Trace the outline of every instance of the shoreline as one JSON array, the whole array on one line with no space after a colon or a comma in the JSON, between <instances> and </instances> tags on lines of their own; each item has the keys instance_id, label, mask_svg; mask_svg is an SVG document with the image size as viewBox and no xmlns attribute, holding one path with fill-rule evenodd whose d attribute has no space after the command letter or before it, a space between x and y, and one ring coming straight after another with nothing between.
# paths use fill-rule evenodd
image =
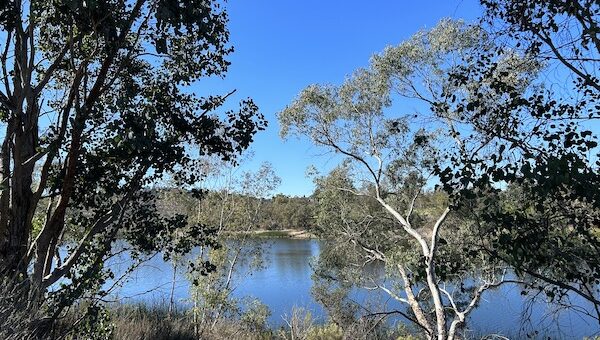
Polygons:
<instances>
[{"instance_id":1,"label":"shoreline","mask_svg":"<svg viewBox=\"0 0 600 340\"><path fill-rule=\"evenodd\" d=\"M259 229L261 230L243 231L235 231L227 232L227 235L235 237L245 235L249 235L253 237L266 238L279 238L302 239L317 239L318 237L312 233L307 230L299 229L289 229L277 230Z\"/></svg>"}]
</instances>

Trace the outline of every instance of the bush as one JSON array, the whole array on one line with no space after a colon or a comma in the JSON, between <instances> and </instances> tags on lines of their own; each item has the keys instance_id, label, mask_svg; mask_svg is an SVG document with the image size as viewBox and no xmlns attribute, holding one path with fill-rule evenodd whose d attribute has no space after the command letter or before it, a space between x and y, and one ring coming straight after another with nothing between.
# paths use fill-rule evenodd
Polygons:
<instances>
[{"instance_id":1,"label":"bush","mask_svg":"<svg viewBox=\"0 0 600 340\"><path fill-rule=\"evenodd\" d=\"M322 326L313 327L308 333L307 340L342 340L344 336L343 330L337 325L332 323L329 323Z\"/></svg>"}]
</instances>

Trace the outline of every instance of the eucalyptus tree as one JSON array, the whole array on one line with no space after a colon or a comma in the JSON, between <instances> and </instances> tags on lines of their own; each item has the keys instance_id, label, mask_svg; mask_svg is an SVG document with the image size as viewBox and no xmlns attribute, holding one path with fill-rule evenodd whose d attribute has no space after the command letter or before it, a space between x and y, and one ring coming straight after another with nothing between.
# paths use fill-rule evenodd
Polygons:
<instances>
[{"instance_id":1,"label":"eucalyptus tree","mask_svg":"<svg viewBox=\"0 0 600 340\"><path fill-rule=\"evenodd\" d=\"M2 121L0 216L0 266L2 273L23 279L41 292L61 280L70 302L102 279L101 268L113 242L119 234L139 251L155 251L167 246L164 252L186 251L208 239L201 225L185 228L187 234L174 243L169 242L173 231L187 224L185 216L160 216L150 185L168 177L180 185L189 187L198 181L199 158L210 154L231 161L252 142L253 135L266 125L251 99L241 101L239 109L216 113L230 94L199 96L185 88L203 77L224 75L229 65L227 57L233 50L228 41L227 14L220 1L174 0L83 0L29 1L3 1L0 6L2 89L0 93L0 117ZM80 236L63 259L58 250L66 231L73 226Z\"/></svg>"},{"instance_id":2,"label":"eucalyptus tree","mask_svg":"<svg viewBox=\"0 0 600 340\"><path fill-rule=\"evenodd\" d=\"M294 135L307 136L315 143L337 153L346 159L351 169L349 181L337 189L356 195L368 197L379 205L393 221L392 225L379 222L369 214L359 221L345 220L351 227L344 233L350 243L355 244L367 260L393 264L394 272L402 283L395 292L386 287L378 287L409 307L410 313L403 313L419 327L427 337L440 339L455 338L465 325L469 313L476 307L485 291L511 281L504 275L506 267L478 249L476 227L471 219L462 219L460 208L451 200L436 209L419 209L418 204L430 182L440 178L440 168L451 162L443 157L448 148L467 154L476 154L488 145L485 140L461 137L461 133L469 132L472 126L458 126L454 107L437 105L441 98L469 93L469 89L487 86L478 79L470 79L457 85L450 76L453 71L469 68L478 57L498 50L482 28L455 21L444 20L431 30L418 33L402 44L390 47L372 58L370 67L358 70L340 86L312 85L302 91L298 97L279 114L282 136ZM515 53L506 52L497 56L498 67L489 74L525 92L538 67L537 63ZM510 101L507 97L489 90L481 100L491 107ZM471 288L465 291L463 278L467 272L476 278ZM403 104L417 106L417 111L392 105L398 97L404 98ZM393 115L389 112L399 109L407 111ZM466 182L459 188L470 189L470 183ZM366 233L372 234L375 239L363 237ZM473 254L471 262L463 260ZM415 292L420 286L425 293Z\"/></svg>"}]
</instances>

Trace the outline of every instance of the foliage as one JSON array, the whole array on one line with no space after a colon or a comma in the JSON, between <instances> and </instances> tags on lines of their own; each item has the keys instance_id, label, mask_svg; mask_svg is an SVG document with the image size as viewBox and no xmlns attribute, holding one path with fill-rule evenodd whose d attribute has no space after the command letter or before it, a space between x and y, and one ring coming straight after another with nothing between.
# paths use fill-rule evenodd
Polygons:
<instances>
[{"instance_id":1,"label":"foliage","mask_svg":"<svg viewBox=\"0 0 600 340\"><path fill-rule=\"evenodd\" d=\"M66 339L78 339L83 338L93 340L108 340L113 338L114 325L111 321L107 310L102 306L91 303L83 303L76 307L82 316L79 319L73 320L66 319L72 322L67 325L64 319L60 324L53 327L53 337L57 338L62 337ZM68 331L60 330L62 324Z\"/></svg>"},{"instance_id":2,"label":"foliage","mask_svg":"<svg viewBox=\"0 0 600 340\"><path fill-rule=\"evenodd\" d=\"M434 57L434 77L425 83L435 85L419 88L402 65L416 65L417 69L427 70L431 66L428 56L423 63L410 55L406 58L401 47L388 49L374 59L375 67L388 75L389 82L403 96L416 97L424 101L438 121L444 122L453 141L452 147L446 147L435 157L447 161L436 164L435 173L457 208L476 224L475 233L483 236L475 247L516 269L518 273L540 280L549 298L565 297L567 292L575 293L598 305L597 293L591 288L598 280L598 239L596 233L598 222L598 180L596 156L597 138L581 120L597 117L598 92L589 70L597 68L597 51L588 36L590 31L574 29L570 26L589 22L598 8L593 6L580 12L582 2L563 3L530 1L482 2L488 7L488 18L492 24L494 19L505 20L515 30L507 32L510 38L516 39L516 46L480 46L472 53L454 56L451 60L460 61L446 69L435 66L447 63L445 58ZM550 55L541 49L544 44L575 79L570 93L556 93L545 76L553 64ZM571 31L580 32L582 39L570 41L554 40L562 46L562 52L553 49L553 39L567 38ZM511 204L522 203L507 210L505 204L512 199ZM570 54L566 65L563 57L567 50ZM518 192L517 197L510 197L512 188ZM422 46L423 41L435 41L420 39L415 45ZM528 46L522 51L518 51L521 44ZM554 27L559 22L568 27Z\"/></svg>"},{"instance_id":3,"label":"foliage","mask_svg":"<svg viewBox=\"0 0 600 340\"><path fill-rule=\"evenodd\" d=\"M525 51L542 59L559 63L568 69L574 77L569 79L574 82L577 89L598 100L598 91L600 91L600 83L596 74L600 42L598 35L599 28L600 6L597 1L590 0L562 1L543 1L533 0L521 1L505 0L501 1L493 0L481 0L486 12L483 20L489 22L500 34L508 36L516 41L517 47L522 47ZM591 117L597 117L598 110L589 112Z\"/></svg>"},{"instance_id":4,"label":"foliage","mask_svg":"<svg viewBox=\"0 0 600 340\"><path fill-rule=\"evenodd\" d=\"M573 291L597 305L593 284L597 284L597 201L597 167L590 156L597 146L593 132L581 128L576 120L595 117L597 95L588 80L572 98L559 98L541 80L546 60L528 49L524 53L501 45L481 25L467 25L459 21L443 20L433 29L420 32L401 44L389 47L372 58L369 68L358 70L340 86L309 85L279 116L283 135L303 135L345 158L345 164L320 181L329 187L329 192L315 195L320 198L317 223L339 241L330 259L324 258L324 266L338 269L323 275L374 289L381 289L410 307L405 317L420 326L428 337L452 338L465 323L464 317L477 306L482 292L508 282L526 282L543 290L552 301ZM385 262L388 274L395 271L395 286L391 289L375 281L368 286L363 277L353 278L350 267L377 261ZM414 113L391 115L395 102L406 105L417 105ZM418 298L412 291L414 282L421 282L430 296ZM420 303L426 311L434 307L437 326L430 326L429 316L417 307ZM424 189L433 180L446 192ZM515 269L518 278L506 280L509 268ZM441 282L453 288L453 293L441 288ZM477 276L476 282L465 283L468 276ZM379 210L369 209L371 202L379 204ZM439 293L449 299L450 307L440 298ZM448 330L446 318L454 318Z\"/></svg>"},{"instance_id":5,"label":"foliage","mask_svg":"<svg viewBox=\"0 0 600 340\"><path fill-rule=\"evenodd\" d=\"M335 324L330 323L323 326L314 328L308 333L307 340L330 340L343 339L343 333L341 329Z\"/></svg>"},{"instance_id":6,"label":"foliage","mask_svg":"<svg viewBox=\"0 0 600 340\"><path fill-rule=\"evenodd\" d=\"M253 229L258 230L291 230L295 229L304 230L311 230L315 227L313 217L315 207L315 203L313 199L309 197L297 197L278 194L270 198L260 198L233 193L231 193L227 203L223 203L227 205L226 211L227 215L225 230L230 231L243 231L248 227L245 223L246 218L243 204L253 200L253 204L260 204L261 210ZM213 208L222 203L223 192L217 192L209 191L200 203L202 207L198 214L194 213L201 222L210 225L217 225L220 218L220 210Z\"/></svg>"},{"instance_id":7,"label":"foliage","mask_svg":"<svg viewBox=\"0 0 600 340\"><path fill-rule=\"evenodd\" d=\"M263 215L262 203L279 185L280 179L275 174L270 164L265 163L255 172L246 172L242 174L239 185L235 189L240 189L237 201L232 194L234 189L229 181L213 198L218 199L211 202L212 206L206 206L204 201L198 202L203 208L198 210L198 219L215 218L211 221L217 227L216 236L222 246L218 249L200 248L200 253L191 265L209 262L215 266L211 273L192 272L189 276L192 285L191 296L194 307L192 311L196 334L210 334L222 322L239 320L245 329L251 332L261 334L267 331L266 321L270 313L268 307L256 300L245 301L234 297L235 281L239 278L250 274L263 266L262 244L249 240L249 233L256 228L257 222ZM245 233L234 239L227 238L234 209L238 213Z\"/></svg>"},{"instance_id":8,"label":"foliage","mask_svg":"<svg viewBox=\"0 0 600 340\"><path fill-rule=\"evenodd\" d=\"M469 68L457 69L450 73L448 78L454 86L464 87L475 78L480 85L457 97L453 92L432 103L432 107L455 107L453 120L469 125L469 135L462 134L463 143L486 141L484 149L448 150L445 155L451 164L437 169L444 187L450 194L466 198L462 204L469 207L483 234L489 236L491 242L484 247L489 253L511 265L521 274L525 273L538 279L551 300L566 297L567 293L575 293L598 307L600 303L595 286L600 282L599 241L597 235L600 209L597 134L593 128L599 112L600 87L595 72L598 68L600 48L597 37L599 8L596 1L488 1L481 1L486 11L484 21L510 44L496 51L482 55ZM536 87L523 88L494 75L499 67L498 55L509 50L520 51L539 64L544 64L543 74L554 72L562 74L558 84L548 77L534 83ZM494 102L492 108L482 101L490 91L508 100ZM472 198L488 195L480 205L472 205ZM466 188L460 183L470 183Z\"/></svg>"},{"instance_id":9,"label":"foliage","mask_svg":"<svg viewBox=\"0 0 600 340\"><path fill-rule=\"evenodd\" d=\"M244 172L237 174L239 168L228 165L222 166L228 170L220 174L211 174L206 189L206 193L202 200L197 203L197 209L191 208L194 219L203 224L218 226L220 230L234 232L248 229L257 230L308 229L312 227L313 202L308 197L292 197L281 194L273 195L275 189L279 186L280 180L271 164L267 162L262 164L255 172Z\"/></svg>"},{"instance_id":10,"label":"foliage","mask_svg":"<svg viewBox=\"0 0 600 340\"><path fill-rule=\"evenodd\" d=\"M320 324L314 321L310 312L302 308L293 307L291 315L283 317L287 327L286 329L281 329L276 335L278 339L317 340L367 339L404 339L408 340L415 339L405 328L401 326L396 329L378 321L373 322L368 319L356 319L351 323L345 326L341 326L333 320Z\"/></svg>"},{"instance_id":11,"label":"foliage","mask_svg":"<svg viewBox=\"0 0 600 340\"><path fill-rule=\"evenodd\" d=\"M165 306L142 304L123 304L115 303L104 306L112 330L109 339L122 340L136 340L155 339L160 340L211 339L260 339L287 340L291 339L302 340L372 339L413 339L406 330L389 328L379 336L374 338L372 334L366 332L360 333L345 333L336 323L328 322L321 324L315 323L310 313L305 310L296 308L292 309L292 316L288 319L294 326L294 331L290 328L281 328L277 330L261 327L254 329L251 325L244 322L240 319L220 320L217 326L208 333L204 334L200 337L195 333L193 321L189 313L179 311L174 313L169 312ZM61 319L58 326L71 329L71 326L80 315L78 309L80 305L75 308L65 319ZM99 335L76 331L72 331L66 335L65 339L87 339ZM256 321L262 320L262 312L250 317ZM253 318L259 316L258 320ZM257 311L263 309L259 307Z\"/></svg>"},{"instance_id":12,"label":"foliage","mask_svg":"<svg viewBox=\"0 0 600 340\"><path fill-rule=\"evenodd\" d=\"M127 339L138 340L147 339L195 339L192 325L188 316L182 313L177 313L172 315L168 315L168 311L158 306L151 306L140 304L127 305L115 304L107 306L107 314L113 330L110 339ZM73 339L82 338L89 338L89 335L79 332L74 335Z\"/></svg>"},{"instance_id":13,"label":"foliage","mask_svg":"<svg viewBox=\"0 0 600 340\"><path fill-rule=\"evenodd\" d=\"M257 299L251 299L246 305L246 311L242 315L240 319L245 328L252 332L261 333L265 333L268 331L267 320L271 313L268 307Z\"/></svg>"},{"instance_id":14,"label":"foliage","mask_svg":"<svg viewBox=\"0 0 600 340\"><path fill-rule=\"evenodd\" d=\"M57 318L64 307L72 304L87 293L102 293L101 286L111 273L103 269L103 262L111 253L113 242L119 235L134 248L133 255L161 251L167 258L190 250L197 245L213 246L210 230L201 225L190 225L184 215L165 216L160 213L152 186L168 178L183 187L192 188L200 178L200 159L209 155L231 162L250 145L254 135L267 124L251 99L241 100L238 111L216 112L231 94L197 96L185 87L205 76L224 76L229 64L227 57L232 51L226 26L227 14L219 1L140 0L134 1L111 0L93 1L72 0L26 1L17 0L0 3L0 25L4 42L0 59L3 84L0 94L0 118L2 123L0 213L0 271L6 276L21 278L40 295L44 295L48 287L60 283L58 288L45 300L51 318ZM73 231L67 256L63 258L58 250L69 231ZM41 220L35 214L42 211Z\"/></svg>"}]
</instances>

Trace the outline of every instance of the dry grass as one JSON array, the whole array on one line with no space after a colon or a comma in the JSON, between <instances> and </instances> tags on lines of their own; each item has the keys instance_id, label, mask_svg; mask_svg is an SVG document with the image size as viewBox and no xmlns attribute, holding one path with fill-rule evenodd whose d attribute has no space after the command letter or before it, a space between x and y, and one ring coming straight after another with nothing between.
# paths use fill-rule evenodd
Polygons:
<instances>
[{"instance_id":1,"label":"dry grass","mask_svg":"<svg viewBox=\"0 0 600 340\"><path fill-rule=\"evenodd\" d=\"M116 305L109 309L110 319L114 327L113 332L113 339L142 340L148 339L165 340L178 340L197 339L194 333L194 327L191 319L186 313L176 313L169 315L167 309L160 306L148 306L141 304L133 305Z\"/></svg>"},{"instance_id":2,"label":"dry grass","mask_svg":"<svg viewBox=\"0 0 600 340\"><path fill-rule=\"evenodd\" d=\"M186 340L190 339L223 340L246 339L253 340L272 339L269 333L251 331L238 320L222 320L209 330L205 330L203 334L195 334L194 326L191 314L184 312L177 312L169 315L167 308L159 305L149 306L141 304L133 305L112 305L109 311L110 319L113 325L112 338L116 340L144 340L148 339L159 340Z\"/></svg>"},{"instance_id":3,"label":"dry grass","mask_svg":"<svg viewBox=\"0 0 600 340\"><path fill-rule=\"evenodd\" d=\"M21 282L20 281L5 277L0 280L0 339L11 340L22 340L37 339L41 337L42 330L46 328L47 324L40 310L40 303L30 292L27 282Z\"/></svg>"}]
</instances>

